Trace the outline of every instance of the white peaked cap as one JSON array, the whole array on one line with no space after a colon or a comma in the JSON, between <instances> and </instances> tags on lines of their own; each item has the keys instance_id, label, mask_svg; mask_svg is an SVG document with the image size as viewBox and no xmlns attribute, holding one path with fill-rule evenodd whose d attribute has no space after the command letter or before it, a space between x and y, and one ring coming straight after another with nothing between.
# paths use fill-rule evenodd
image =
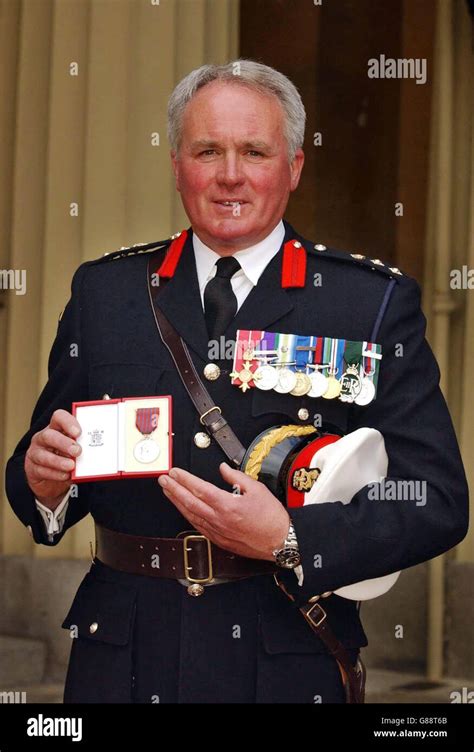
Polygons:
<instances>
[{"instance_id":1,"label":"white peaked cap","mask_svg":"<svg viewBox=\"0 0 474 752\"><path fill-rule=\"evenodd\" d=\"M319 468L320 474L310 490L304 494L304 505L316 503L341 502L345 504L349 503L355 494L365 486L373 482L379 482L387 475L388 459L382 434L378 430L371 428L361 428L344 436L338 440L316 451L310 463L310 468ZM374 598L384 594L393 586L399 576L400 571L387 575L344 586L334 591L337 595L352 600L360 601Z\"/></svg>"}]
</instances>

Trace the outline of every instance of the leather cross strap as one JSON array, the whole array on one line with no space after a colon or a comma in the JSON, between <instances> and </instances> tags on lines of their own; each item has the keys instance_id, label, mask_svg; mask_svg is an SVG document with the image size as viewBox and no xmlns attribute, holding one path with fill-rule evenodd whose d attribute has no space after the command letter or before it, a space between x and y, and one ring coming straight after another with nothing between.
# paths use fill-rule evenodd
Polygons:
<instances>
[{"instance_id":1,"label":"leather cross strap","mask_svg":"<svg viewBox=\"0 0 474 752\"><path fill-rule=\"evenodd\" d=\"M186 344L168 321L163 313L157 305L157 297L165 279L161 280L159 286L153 285L154 274L151 259L148 259L148 289L156 324L161 338L170 353L180 377L200 417L200 421L221 448L226 456L235 466L239 467L245 454L246 450L232 430L224 416L220 407L215 404L200 378L191 358Z\"/></svg>"},{"instance_id":2,"label":"leather cross strap","mask_svg":"<svg viewBox=\"0 0 474 752\"><path fill-rule=\"evenodd\" d=\"M327 613L318 602L319 596L316 596L298 609L314 633L319 637L338 664L345 690L347 703L352 704L363 704L365 697L365 689L366 671L362 660L358 656L355 667L351 662L350 657L346 649L331 630L327 621ZM292 602L296 599L289 593L283 583L278 579L278 575L274 575L275 582Z\"/></svg>"},{"instance_id":3,"label":"leather cross strap","mask_svg":"<svg viewBox=\"0 0 474 752\"><path fill-rule=\"evenodd\" d=\"M365 668L359 656L355 668L351 663L350 658L345 648L328 626L326 613L319 603L313 603L309 602L299 609L311 628L324 643L328 650L336 660L339 666L346 694L347 703L360 704L364 702L365 686Z\"/></svg>"}]
</instances>

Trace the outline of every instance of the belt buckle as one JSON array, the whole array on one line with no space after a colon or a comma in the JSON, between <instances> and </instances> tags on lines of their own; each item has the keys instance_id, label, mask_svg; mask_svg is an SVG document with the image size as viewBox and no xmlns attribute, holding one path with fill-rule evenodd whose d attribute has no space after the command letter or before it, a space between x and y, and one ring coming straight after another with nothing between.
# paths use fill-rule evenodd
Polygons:
<instances>
[{"instance_id":1,"label":"belt buckle","mask_svg":"<svg viewBox=\"0 0 474 752\"><path fill-rule=\"evenodd\" d=\"M213 568L211 542L207 537L201 534L188 534L183 539L184 573L187 581L191 583L188 588L188 592L190 595L197 596L201 595L204 591L203 585L209 583L214 579L213 572ZM208 576L203 578L194 578L189 575L189 573L192 569L189 563L189 552L193 549L188 547L188 542L193 540L206 541L207 545L208 565Z\"/></svg>"},{"instance_id":2,"label":"belt buckle","mask_svg":"<svg viewBox=\"0 0 474 752\"><path fill-rule=\"evenodd\" d=\"M204 426L208 425L202 420L209 414L215 410L217 410L219 414L222 414L222 411L220 407L216 405L215 405L209 409L202 414L199 416L200 423Z\"/></svg>"}]
</instances>

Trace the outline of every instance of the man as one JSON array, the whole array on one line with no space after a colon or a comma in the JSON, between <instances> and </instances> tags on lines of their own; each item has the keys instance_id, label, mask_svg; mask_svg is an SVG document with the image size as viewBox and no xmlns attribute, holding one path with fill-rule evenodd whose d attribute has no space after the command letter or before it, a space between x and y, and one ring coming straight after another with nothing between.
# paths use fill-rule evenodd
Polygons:
<instances>
[{"instance_id":1,"label":"man","mask_svg":"<svg viewBox=\"0 0 474 752\"><path fill-rule=\"evenodd\" d=\"M358 616L358 603L330 593L340 587L404 569L447 551L466 535L468 488L450 418L438 385L439 371L425 338L418 283L379 261L331 250L303 239L283 218L290 192L296 190L303 165L304 108L297 90L285 76L265 65L245 60L223 66L204 66L190 73L172 93L168 112L173 171L192 228L178 237L82 264L73 278L71 298L60 321L49 360L49 379L36 406L30 427L7 466L7 490L12 507L40 544L55 545L69 527L91 512L98 530L112 530L106 563L100 549L63 624L74 636L65 692L66 702L346 702L339 664L297 610L312 598L323 595L327 622L353 663L367 641ZM248 447L258 434L274 425L310 426L319 415L325 427L347 434L361 427L375 428L383 435L389 460L388 478L426 481L426 502L373 500L366 485L347 503L321 503L288 510L264 484L239 471L212 436L215 417L200 419L167 348L158 335L147 290L148 259L167 281L157 295L157 306L187 345L194 367L242 446ZM241 389L232 374L233 363L220 352L218 364L208 355L211 341L234 342L238 330L254 330L382 344L377 397L366 404L258 388ZM151 395L173 396L173 468L167 476L81 483L77 498L67 498L80 427L70 411L72 401ZM159 576L139 560L139 549L155 544L156 550L188 529L198 531L239 565L251 559L250 576L224 577L200 587L191 578L172 577L177 545L166 549L169 577ZM288 548L298 554L302 577L274 561ZM291 601L264 567L277 568ZM306 270L293 263L297 252L306 254ZM79 357L70 357L70 343L77 343ZM127 541L137 541L136 550L126 549Z\"/></svg>"}]
</instances>

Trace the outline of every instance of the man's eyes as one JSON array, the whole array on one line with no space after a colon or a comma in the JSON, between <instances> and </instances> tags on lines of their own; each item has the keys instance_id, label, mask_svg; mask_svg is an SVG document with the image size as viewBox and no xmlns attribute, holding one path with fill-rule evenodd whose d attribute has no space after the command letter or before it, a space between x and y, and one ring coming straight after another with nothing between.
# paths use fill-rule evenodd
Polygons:
<instances>
[{"instance_id":1,"label":"man's eyes","mask_svg":"<svg viewBox=\"0 0 474 752\"><path fill-rule=\"evenodd\" d=\"M207 149L200 152L198 156L210 156L217 153L217 150L213 149ZM255 150L248 150L244 153L251 155L250 156L260 157L264 156L263 152L262 152Z\"/></svg>"}]
</instances>

